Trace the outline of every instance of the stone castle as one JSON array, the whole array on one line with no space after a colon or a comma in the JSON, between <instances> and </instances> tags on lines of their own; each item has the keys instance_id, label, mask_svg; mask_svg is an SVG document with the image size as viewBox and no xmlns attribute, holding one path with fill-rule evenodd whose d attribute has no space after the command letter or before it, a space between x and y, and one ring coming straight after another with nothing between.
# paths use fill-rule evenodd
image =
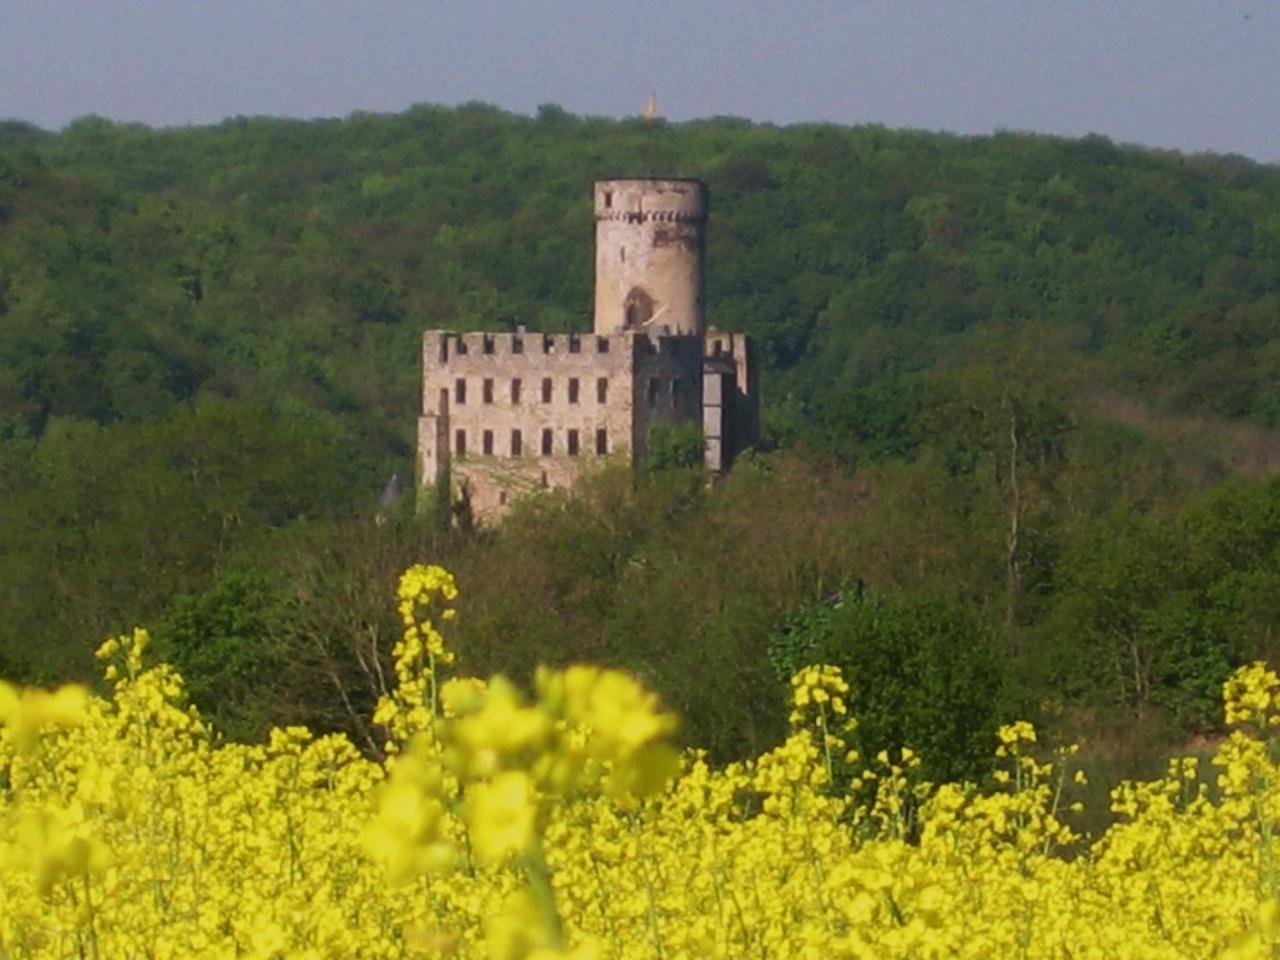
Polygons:
<instances>
[{"instance_id":1,"label":"stone castle","mask_svg":"<svg viewBox=\"0 0 1280 960\"><path fill-rule=\"evenodd\" d=\"M479 522L498 518L515 499L543 488L571 486L585 470L609 458L635 464L646 458L651 428L693 422L702 429L706 470L714 476L727 470L737 454L755 441L758 428L757 370L752 343L746 335L704 330L704 275L707 192L701 181L680 179L621 179L596 182L594 192L596 243L594 326L593 334L463 333L430 330L424 334L422 412L418 425L419 482L424 486L445 485Z\"/></svg>"}]
</instances>

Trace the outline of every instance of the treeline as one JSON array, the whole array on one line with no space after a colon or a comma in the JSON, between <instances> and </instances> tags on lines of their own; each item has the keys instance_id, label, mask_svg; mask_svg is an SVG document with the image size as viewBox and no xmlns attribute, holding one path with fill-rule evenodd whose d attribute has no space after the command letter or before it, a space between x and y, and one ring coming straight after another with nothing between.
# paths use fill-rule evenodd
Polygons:
<instances>
[{"instance_id":1,"label":"treeline","mask_svg":"<svg viewBox=\"0 0 1280 960\"><path fill-rule=\"evenodd\" d=\"M814 124L781 128L726 118L676 125L578 118L548 106L529 119L476 105L312 122L238 118L210 128L155 130L85 117L55 135L13 121L0 127L0 669L28 681L87 674L90 651L106 632L150 623L206 708L237 736L285 719L348 728L377 748L364 719L382 686L394 631L385 600L398 568L423 558L455 565L465 587L459 642L477 671L526 672L536 660L592 659L636 669L688 716L690 738L726 756L761 747L780 729L779 671L804 655L847 656L869 716L937 732L938 704L966 704L955 738L981 738L997 718L1016 711L1129 744L1213 728L1214 684L1241 658L1276 655L1276 484L1265 480L1280 460L1280 172L1239 158L1155 153L1107 142L1009 134L975 138ZM408 497L378 507L392 472L410 487L422 329L586 329L591 295L590 181L602 176L699 175L712 187L708 304L713 323L758 336L765 364L763 449L712 490L679 469L601 479L577 498L554 496L523 506L502 530L466 535L413 519ZM903 733L867 722L868 745Z\"/></svg>"}]
</instances>

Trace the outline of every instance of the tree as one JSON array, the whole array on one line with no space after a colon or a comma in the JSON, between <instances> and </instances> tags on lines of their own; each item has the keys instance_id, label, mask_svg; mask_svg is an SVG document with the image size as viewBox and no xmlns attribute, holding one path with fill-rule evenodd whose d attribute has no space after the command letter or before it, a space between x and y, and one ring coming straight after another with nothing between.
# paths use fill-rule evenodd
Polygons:
<instances>
[{"instance_id":1,"label":"tree","mask_svg":"<svg viewBox=\"0 0 1280 960\"><path fill-rule=\"evenodd\" d=\"M241 742L259 739L273 723L296 722L296 704L281 703L277 697L263 697L261 691L274 682L283 664L283 648L278 639L287 614L284 596L278 578L251 570L234 570L224 573L204 593L178 595L152 631L158 657L176 667L184 679L192 702L228 737Z\"/></svg>"},{"instance_id":2,"label":"tree","mask_svg":"<svg viewBox=\"0 0 1280 960\"><path fill-rule=\"evenodd\" d=\"M850 708L857 721L856 745L864 757L908 746L922 755L926 777L931 780L974 779L987 769L996 725L1006 718L1002 701L1005 666L989 632L965 604L917 592L887 596L856 586L842 591L833 602L808 608L790 620L770 642L770 655L781 676L788 676L807 665L830 664L840 667L850 686Z\"/></svg>"},{"instance_id":3,"label":"tree","mask_svg":"<svg viewBox=\"0 0 1280 960\"><path fill-rule=\"evenodd\" d=\"M702 431L696 423L687 420L672 424L654 424L648 432L648 448L645 464L648 469L654 471L677 469L688 469L700 467L704 461L705 441Z\"/></svg>"},{"instance_id":4,"label":"tree","mask_svg":"<svg viewBox=\"0 0 1280 960\"><path fill-rule=\"evenodd\" d=\"M1200 568L1204 555L1188 550L1188 542L1173 523L1121 506L1064 555L1059 566L1060 591L1047 622L1055 640L1061 681L1074 696L1092 696L1131 708L1140 720L1154 707L1163 706L1185 725L1202 726L1214 723L1222 681L1230 671L1230 656L1224 639L1212 626Z\"/></svg>"}]
</instances>

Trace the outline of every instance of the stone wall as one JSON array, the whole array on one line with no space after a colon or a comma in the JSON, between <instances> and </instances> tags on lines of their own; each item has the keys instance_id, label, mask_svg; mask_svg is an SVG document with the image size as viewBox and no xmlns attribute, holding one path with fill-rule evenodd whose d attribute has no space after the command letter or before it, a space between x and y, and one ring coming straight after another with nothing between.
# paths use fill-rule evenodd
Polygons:
<instances>
[{"instance_id":1,"label":"stone wall","mask_svg":"<svg viewBox=\"0 0 1280 960\"><path fill-rule=\"evenodd\" d=\"M714 418L720 426L720 470L727 470L739 453L754 445L759 437L759 373L754 343L748 335L711 330L706 334L704 349L707 365L724 371L721 411ZM711 436L711 430L704 423L704 432Z\"/></svg>"},{"instance_id":2,"label":"stone wall","mask_svg":"<svg viewBox=\"0 0 1280 960\"><path fill-rule=\"evenodd\" d=\"M570 486L583 470L607 457L629 462L644 455L650 424L697 418L701 402L701 339L689 337L650 337L642 332L610 335L464 334L430 331L423 338L423 412L418 424L421 482L434 485L448 476L455 495L465 497L478 520L498 515L513 499L539 488Z\"/></svg>"},{"instance_id":3,"label":"stone wall","mask_svg":"<svg viewBox=\"0 0 1280 960\"><path fill-rule=\"evenodd\" d=\"M604 180L595 184L596 259L594 331L600 334L665 327L677 335L697 335L702 332L704 313L704 257L707 196L705 185L695 180L633 180Z\"/></svg>"}]
</instances>

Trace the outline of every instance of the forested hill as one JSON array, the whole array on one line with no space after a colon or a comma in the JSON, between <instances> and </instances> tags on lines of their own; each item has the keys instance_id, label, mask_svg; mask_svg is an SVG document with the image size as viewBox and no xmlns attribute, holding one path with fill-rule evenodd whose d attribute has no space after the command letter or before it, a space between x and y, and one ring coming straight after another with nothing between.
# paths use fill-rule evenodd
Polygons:
<instances>
[{"instance_id":1,"label":"forested hill","mask_svg":"<svg viewBox=\"0 0 1280 960\"><path fill-rule=\"evenodd\" d=\"M154 417L187 398L248 396L339 416L356 424L362 455L378 461L407 454L419 332L427 327L573 329L589 324L591 287L590 181L604 176L672 173L705 178L713 195L708 299L712 322L758 335L771 370L768 398L791 394L850 443L891 410L920 370L968 362L988 347L987 329L1008 333L1035 324L1034 347L1052 351L1054 368L1079 364L1094 389L1130 394L1159 408L1279 423L1280 170L1229 157L1187 156L1118 147L1101 137L1070 140L1015 134L978 138L821 125L779 128L726 119L675 125L579 119L550 106L531 119L476 105L453 110L421 105L396 116L356 115L344 120L233 119L215 127L160 130L84 118L54 136L12 122L0 131L0 406L8 426L40 431L51 416L75 416L105 423Z\"/></svg>"},{"instance_id":2,"label":"forested hill","mask_svg":"<svg viewBox=\"0 0 1280 960\"><path fill-rule=\"evenodd\" d=\"M1271 597L1280 486L1214 486L1234 473L1265 476L1280 460L1280 170L1235 157L1193 156L1017 133L975 138L864 127L756 125L729 117L681 124L577 118L550 106L527 118L473 105L314 121L237 118L212 127L156 130L85 117L55 135L15 121L0 125L0 674L46 679L89 671L88 651L110 630L151 622L204 696L244 730L265 718L348 726L377 693L369 663L391 647L383 599L397 565L429 554L458 568L469 600L460 628L479 669L524 669L536 658L579 656L637 668L691 719L692 738L730 752L767 735L772 674L763 649L787 619L856 581L883 599L907 595L903 637L952 637L958 651L989 635L1026 694L1204 723L1228 664L1280 648ZM420 333L425 328L574 330L590 325L593 179L637 175L700 176L711 188L708 299L711 322L758 336L764 357L764 454L715 490L656 473L628 493L605 485L574 506L534 505L497 536L429 534L405 519L374 529L367 521L392 470L411 476ZM1098 600L1122 585L1130 606Z\"/></svg>"}]
</instances>

